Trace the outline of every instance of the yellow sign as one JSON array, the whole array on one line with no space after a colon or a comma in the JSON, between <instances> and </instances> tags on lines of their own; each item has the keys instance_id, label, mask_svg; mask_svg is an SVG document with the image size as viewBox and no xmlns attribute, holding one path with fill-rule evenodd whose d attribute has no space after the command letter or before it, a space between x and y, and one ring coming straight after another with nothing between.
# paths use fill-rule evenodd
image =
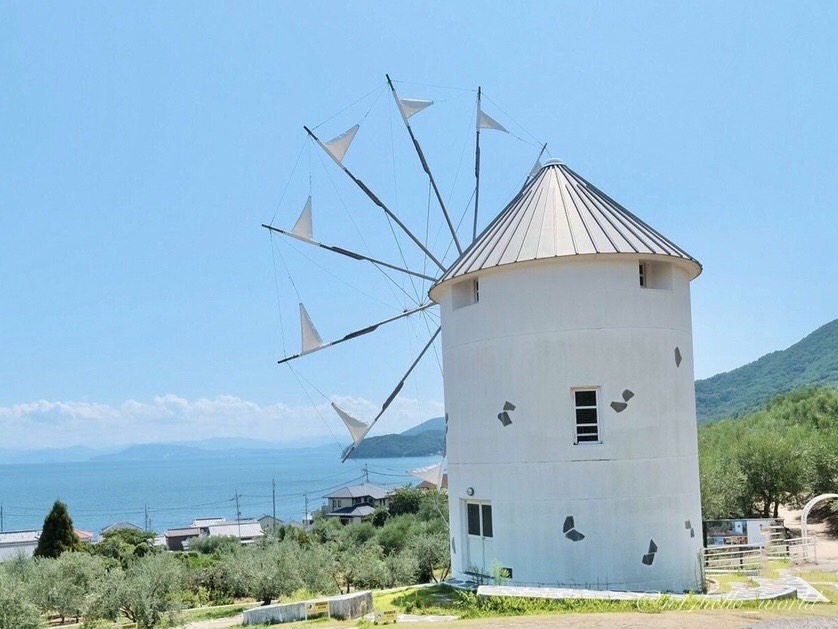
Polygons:
<instances>
[{"instance_id":1,"label":"yellow sign","mask_svg":"<svg viewBox=\"0 0 838 629\"><path fill-rule=\"evenodd\" d=\"M375 620L376 624L382 624L397 623L397 610L393 609L377 612L376 612L375 616Z\"/></svg>"},{"instance_id":2,"label":"yellow sign","mask_svg":"<svg viewBox=\"0 0 838 629\"><path fill-rule=\"evenodd\" d=\"M306 615L309 616L314 615L329 614L329 601L311 601L306 603Z\"/></svg>"}]
</instances>

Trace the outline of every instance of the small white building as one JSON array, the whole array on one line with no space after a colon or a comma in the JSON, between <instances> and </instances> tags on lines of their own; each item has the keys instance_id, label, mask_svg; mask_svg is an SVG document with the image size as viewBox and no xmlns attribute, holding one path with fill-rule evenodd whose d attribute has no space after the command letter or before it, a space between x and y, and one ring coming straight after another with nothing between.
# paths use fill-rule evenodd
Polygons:
<instances>
[{"instance_id":1,"label":"small white building","mask_svg":"<svg viewBox=\"0 0 838 629\"><path fill-rule=\"evenodd\" d=\"M430 297L441 305L445 400L449 420L447 438L452 566L456 576L491 575L496 567L508 568L512 583L627 590L685 591L703 589L701 523L689 282L701 273L699 262L566 166L553 161L542 168L430 290Z\"/></svg>"},{"instance_id":2,"label":"small white building","mask_svg":"<svg viewBox=\"0 0 838 629\"><path fill-rule=\"evenodd\" d=\"M14 558L20 555L27 557L31 557L36 549L41 532L40 530L26 530L22 531L12 531L0 532L0 562L6 561Z\"/></svg>"}]
</instances>

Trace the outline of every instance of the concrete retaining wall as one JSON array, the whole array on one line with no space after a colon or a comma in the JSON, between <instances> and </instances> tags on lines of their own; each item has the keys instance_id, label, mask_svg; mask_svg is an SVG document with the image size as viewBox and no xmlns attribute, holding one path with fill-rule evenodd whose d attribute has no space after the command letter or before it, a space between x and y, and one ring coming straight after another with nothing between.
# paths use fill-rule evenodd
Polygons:
<instances>
[{"instance_id":1,"label":"concrete retaining wall","mask_svg":"<svg viewBox=\"0 0 838 629\"><path fill-rule=\"evenodd\" d=\"M263 606L250 609L244 611L243 625L268 624L278 624L297 621L306 620L306 604L319 601L329 601L329 616L336 619L353 619L361 617L374 610L371 592L364 591L344 595L301 602Z\"/></svg>"}]
</instances>

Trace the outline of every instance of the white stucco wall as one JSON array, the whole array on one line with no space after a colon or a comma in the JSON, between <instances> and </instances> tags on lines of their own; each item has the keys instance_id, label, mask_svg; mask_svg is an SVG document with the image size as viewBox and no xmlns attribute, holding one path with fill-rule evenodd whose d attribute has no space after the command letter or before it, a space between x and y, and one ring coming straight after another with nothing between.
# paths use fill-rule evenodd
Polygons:
<instances>
[{"instance_id":1,"label":"white stucco wall","mask_svg":"<svg viewBox=\"0 0 838 629\"><path fill-rule=\"evenodd\" d=\"M612 254L563 258L511 265L479 273L479 303L452 310L452 288L460 279L436 287L431 295L441 303L445 398L449 418L448 453L452 561L455 573L461 575L477 563L470 557L465 518L465 501L486 501L492 505L493 533L483 571L495 562L513 570L513 583L584 586L605 589L685 591L701 588L701 523L692 350L689 280L697 270L663 256L653 260L671 265L671 290L642 289L638 280L638 256ZM597 386L601 443L575 445L575 416L572 389ZM568 515L584 539L571 542L562 530ZM516 405L507 427L497 418L506 401ZM635 394L619 414L608 404L622 401L626 388ZM642 562L652 540L658 547L650 566ZM674 359L677 346L683 359L678 367Z\"/></svg>"}]
</instances>

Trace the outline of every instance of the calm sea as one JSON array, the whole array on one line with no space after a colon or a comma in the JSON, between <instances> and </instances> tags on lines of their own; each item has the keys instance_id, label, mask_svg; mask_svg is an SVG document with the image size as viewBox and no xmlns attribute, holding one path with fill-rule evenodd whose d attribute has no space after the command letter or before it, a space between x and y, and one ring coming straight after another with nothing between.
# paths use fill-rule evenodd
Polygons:
<instances>
[{"instance_id":1,"label":"calm sea","mask_svg":"<svg viewBox=\"0 0 838 629\"><path fill-rule=\"evenodd\" d=\"M216 516L236 519L236 493L241 517L258 517L272 512L272 479L276 485L276 515L283 520L302 520L307 498L310 511L323 504L323 495L336 488L363 481L366 464L370 482L385 486L400 486L417 480L406 474L407 470L438 462L439 457L355 460L340 464L338 449L317 449L243 454L157 461L121 461L20 465L0 465L0 503L2 507L4 531L40 528L54 500L59 499L66 503L76 528L96 533L113 522L128 521L143 527L147 511L152 530L161 532L168 528L187 526L194 518Z\"/></svg>"}]
</instances>

